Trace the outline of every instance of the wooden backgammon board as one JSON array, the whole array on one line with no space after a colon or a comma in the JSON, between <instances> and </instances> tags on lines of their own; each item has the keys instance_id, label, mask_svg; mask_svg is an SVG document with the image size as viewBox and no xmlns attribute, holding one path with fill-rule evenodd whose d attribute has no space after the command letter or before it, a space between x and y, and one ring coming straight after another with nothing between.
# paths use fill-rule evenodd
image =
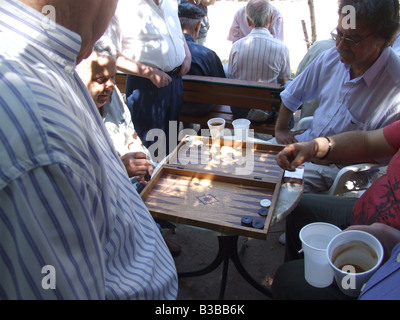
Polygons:
<instances>
[{"instance_id":1,"label":"wooden backgammon board","mask_svg":"<svg viewBox=\"0 0 400 320\"><path fill-rule=\"evenodd\" d=\"M146 205L153 217L209 229L228 234L241 235L261 239L265 239L270 226L276 202L278 198L283 177L283 170L275 163L275 156L284 147L279 145L261 144L220 139L214 140L208 137L192 136L186 136L157 171L141 194Z\"/></svg>"}]
</instances>

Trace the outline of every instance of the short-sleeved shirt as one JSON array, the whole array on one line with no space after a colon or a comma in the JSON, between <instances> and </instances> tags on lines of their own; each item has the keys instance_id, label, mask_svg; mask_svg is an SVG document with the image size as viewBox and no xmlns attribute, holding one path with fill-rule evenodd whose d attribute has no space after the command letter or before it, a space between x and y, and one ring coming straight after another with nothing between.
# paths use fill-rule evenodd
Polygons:
<instances>
[{"instance_id":1,"label":"short-sleeved shirt","mask_svg":"<svg viewBox=\"0 0 400 320\"><path fill-rule=\"evenodd\" d=\"M308 141L320 136L332 135L347 131L360 130L372 130L381 128L400 119L400 60L391 48L386 48L372 66L361 76L350 80L350 66L341 62L339 54L335 47L325 51L315 58L313 62L298 76L291 82L281 94L283 104L290 110L294 112L306 101L317 98L319 106L315 112L311 128L295 137L299 142Z\"/></svg>"},{"instance_id":2,"label":"short-sleeved shirt","mask_svg":"<svg viewBox=\"0 0 400 320\"><path fill-rule=\"evenodd\" d=\"M384 135L389 144L395 149L399 150L392 158L387 168L387 173L375 181L373 184L360 198L353 209L350 222L351 225L367 225L378 222L394 227L400 230L400 147L400 120L384 128Z\"/></svg>"},{"instance_id":3,"label":"short-sleeved shirt","mask_svg":"<svg viewBox=\"0 0 400 320\"><path fill-rule=\"evenodd\" d=\"M168 72L181 65L185 58L185 53L183 36L178 15L178 4L177 0L163 0L157 6L153 0L119 0L115 16L109 28L114 34L114 38L120 39L120 43L117 47L119 51L127 57L132 59L159 69Z\"/></svg>"},{"instance_id":4,"label":"short-sleeved shirt","mask_svg":"<svg viewBox=\"0 0 400 320\"><path fill-rule=\"evenodd\" d=\"M229 58L228 73L228 78L271 83L281 83L290 77L290 62L289 51L286 45L279 40L274 38L267 28L254 28L248 35L235 42L232 47Z\"/></svg>"}]
</instances>

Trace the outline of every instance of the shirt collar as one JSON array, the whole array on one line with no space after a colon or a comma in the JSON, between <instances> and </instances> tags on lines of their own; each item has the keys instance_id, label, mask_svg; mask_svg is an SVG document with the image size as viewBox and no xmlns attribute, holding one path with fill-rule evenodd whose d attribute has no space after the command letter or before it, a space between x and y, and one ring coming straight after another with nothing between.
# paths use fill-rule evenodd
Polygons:
<instances>
[{"instance_id":1,"label":"shirt collar","mask_svg":"<svg viewBox=\"0 0 400 320\"><path fill-rule=\"evenodd\" d=\"M249 33L256 34L262 34L267 35L271 37L273 37L269 30L268 29L264 27L259 27L261 28L252 28L251 32Z\"/></svg>"},{"instance_id":2,"label":"shirt collar","mask_svg":"<svg viewBox=\"0 0 400 320\"><path fill-rule=\"evenodd\" d=\"M363 76L365 80L367 85L370 86L371 84L378 75L378 74L386 64L387 61L390 53L389 48L385 48L382 52L381 54L372 66L365 72L364 76Z\"/></svg>"},{"instance_id":3,"label":"shirt collar","mask_svg":"<svg viewBox=\"0 0 400 320\"><path fill-rule=\"evenodd\" d=\"M373 82L380 72L385 65L389 57L390 52L389 48L385 48L382 52L378 58L370 68L361 76L352 80L352 81L356 82L362 79L363 79L368 87L370 87ZM348 71L350 77L350 66L346 64L346 68Z\"/></svg>"},{"instance_id":4,"label":"shirt collar","mask_svg":"<svg viewBox=\"0 0 400 320\"><path fill-rule=\"evenodd\" d=\"M77 57L81 47L81 37L77 34L54 22L49 20L45 15L16 0L4 0L0 12L0 30L11 35L17 40L30 43L45 54L51 59L63 67L68 73L72 72L75 66Z\"/></svg>"},{"instance_id":5,"label":"shirt collar","mask_svg":"<svg viewBox=\"0 0 400 320\"><path fill-rule=\"evenodd\" d=\"M190 34L184 33L185 40L188 42L195 42L194 39Z\"/></svg>"}]
</instances>

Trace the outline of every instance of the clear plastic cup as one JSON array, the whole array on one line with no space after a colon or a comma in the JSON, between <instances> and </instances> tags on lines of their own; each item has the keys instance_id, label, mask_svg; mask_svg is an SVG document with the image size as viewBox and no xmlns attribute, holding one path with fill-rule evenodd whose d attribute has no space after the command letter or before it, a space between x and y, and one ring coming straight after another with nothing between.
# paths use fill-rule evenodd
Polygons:
<instances>
[{"instance_id":1,"label":"clear plastic cup","mask_svg":"<svg viewBox=\"0 0 400 320\"><path fill-rule=\"evenodd\" d=\"M341 232L341 229L334 225L326 223L319 222L317 223L312 223L307 225L302 228L299 234L302 245L304 256L304 260L305 280L311 285L318 288L323 288L329 286L333 281L334 275L326 254L327 247L332 238Z\"/></svg>"},{"instance_id":2,"label":"clear plastic cup","mask_svg":"<svg viewBox=\"0 0 400 320\"><path fill-rule=\"evenodd\" d=\"M248 137L248 134L251 121L247 119L242 118L244 119L237 119L232 122L232 123L234 130L234 134L235 140L239 140L246 141Z\"/></svg>"}]
</instances>

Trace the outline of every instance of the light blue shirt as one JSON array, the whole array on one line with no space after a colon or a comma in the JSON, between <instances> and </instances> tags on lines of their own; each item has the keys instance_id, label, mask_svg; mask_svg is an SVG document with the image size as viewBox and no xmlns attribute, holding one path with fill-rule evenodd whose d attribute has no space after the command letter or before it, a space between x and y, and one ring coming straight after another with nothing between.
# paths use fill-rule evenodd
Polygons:
<instances>
[{"instance_id":1,"label":"light blue shirt","mask_svg":"<svg viewBox=\"0 0 400 320\"><path fill-rule=\"evenodd\" d=\"M392 46L393 50L397 53L396 54L400 56L400 32L399 32L396 37L394 42Z\"/></svg>"},{"instance_id":2,"label":"light blue shirt","mask_svg":"<svg viewBox=\"0 0 400 320\"><path fill-rule=\"evenodd\" d=\"M400 300L400 243L392 251L391 256L387 262L377 270L377 272L370 278L360 294L359 299L364 300Z\"/></svg>"},{"instance_id":3,"label":"light blue shirt","mask_svg":"<svg viewBox=\"0 0 400 320\"><path fill-rule=\"evenodd\" d=\"M382 127L400 119L400 60L391 48L385 49L377 60L363 76L350 80L350 67L340 61L338 52L335 47L322 53L297 77L293 80L281 94L282 100L285 106L294 112L306 101L318 98L319 107L315 111L312 127L295 138L299 141L307 141L316 137L332 135L345 131L360 130L372 130Z\"/></svg>"},{"instance_id":4,"label":"light blue shirt","mask_svg":"<svg viewBox=\"0 0 400 320\"><path fill-rule=\"evenodd\" d=\"M80 50L81 40L78 35L58 25L53 28L44 28L42 14L16 0L1 0L0 13L0 256L0 299L175 299L177 294L177 277L174 262L153 219L127 177L126 171L113 147L98 111L88 91L74 71L76 57Z\"/></svg>"}]
</instances>

